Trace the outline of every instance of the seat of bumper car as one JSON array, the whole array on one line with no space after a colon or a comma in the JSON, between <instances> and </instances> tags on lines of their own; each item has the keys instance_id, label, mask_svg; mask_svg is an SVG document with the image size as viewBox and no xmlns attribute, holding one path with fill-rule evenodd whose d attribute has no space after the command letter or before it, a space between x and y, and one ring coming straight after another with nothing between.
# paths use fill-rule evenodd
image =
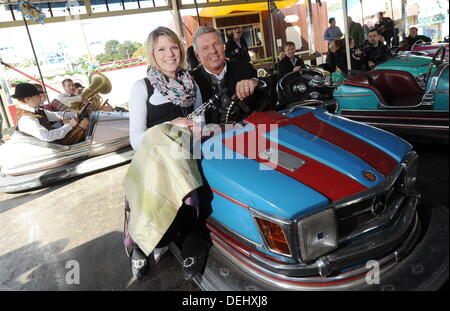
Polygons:
<instances>
[{"instance_id":1,"label":"seat of bumper car","mask_svg":"<svg viewBox=\"0 0 450 311\"><path fill-rule=\"evenodd\" d=\"M381 69L363 73L358 75L348 77L344 82L345 85L364 87L373 90L380 100L383 105L388 106L414 106L419 104L424 94L424 90L419 85L414 77L411 73L405 71Z\"/></svg>"}]
</instances>

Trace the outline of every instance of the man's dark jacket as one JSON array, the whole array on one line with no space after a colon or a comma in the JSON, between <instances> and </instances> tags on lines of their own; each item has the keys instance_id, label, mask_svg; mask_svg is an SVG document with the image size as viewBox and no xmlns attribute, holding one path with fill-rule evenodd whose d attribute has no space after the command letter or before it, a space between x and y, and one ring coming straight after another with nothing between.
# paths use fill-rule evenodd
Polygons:
<instances>
[{"instance_id":1,"label":"man's dark jacket","mask_svg":"<svg viewBox=\"0 0 450 311\"><path fill-rule=\"evenodd\" d=\"M240 41L241 47L238 46L234 39L235 38L229 38L226 44L225 51L225 56L231 60L235 61L250 62L250 57L247 44L244 38L241 38ZM236 53L235 49L239 49L239 52Z\"/></svg>"},{"instance_id":2,"label":"man's dark jacket","mask_svg":"<svg viewBox=\"0 0 450 311\"><path fill-rule=\"evenodd\" d=\"M384 44L380 41L377 47L374 46L370 44L367 44L363 50L364 60L366 64L370 61L374 62L376 66L377 65L386 61L391 57L390 49ZM369 69L373 69L368 67L367 67Z\"/></svg>"},{"instance_id":3,"label":"man's dark jacket","mask_svg":"<svg viewBox=\"0 0 450 311\"><path fill-rule=\"evenodd\" d=\"M301 66L299 67L305 68L305 65L303 60L297 56L295 56L296 61L294 66L290 60L286 55L277 65L277 79L279 80L288 73L292 72L293 70L296 65L297 66Z\"/></svg>"},{"instance_id":4,"label":"man's dark jacket","mask_svg":"<svg viewBox=\"0 0 450 311\"><path fill-rule=\"evenodd\" d=\"M256 71L250 63L244 62L227 61L227 70L223 82L223 87L226 88L226 94L230 99L235 93L237 81L238 82L242 80L256 78ZM207 102L211 97L219 91L213 83L211 78L202 65L197 67L197 68L190 72L200 89L203 102ZM273 86L269 80L263 79L267 84L267 87L262 90L256 90L254 94L249 99L249 104L255 107L262 106L266 100L272 100L268 94ZM219 123L223 122L224 112L227 107L218 107L218 109L210 109L205 114L205 119L206 123Z\"/></svg>"},{"instance_id":5,"label":"man's dark jacket","mask_svg":"<svg viewBox=\"0 0 450 311\"><path fill-rule=\"evenodd\" d=\"M410 36L409 35L406 39L408 43L409 47L410 50L414 44L418 41L421 40L425 42L429 42L433 41L428 37L423 35L417 35L417 36L413 38Z\"/></svg>"}]
</instances>

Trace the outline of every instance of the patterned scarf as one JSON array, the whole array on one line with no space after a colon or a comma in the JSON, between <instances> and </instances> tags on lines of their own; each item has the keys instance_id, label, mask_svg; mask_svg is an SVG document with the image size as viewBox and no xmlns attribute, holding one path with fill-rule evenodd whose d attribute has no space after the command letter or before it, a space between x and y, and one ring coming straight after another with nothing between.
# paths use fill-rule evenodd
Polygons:
<instances>
[{"instance_id":1,"label":"patterned scarf","mask_svg":"<svg viewBox=\"0 0 450 311\"><path fill-rule=\"evenodd\" d=\"M184 107L188 107L192 106L195 102L196 96L196 89L194 81L191 75L185 70L181 68L177 70L177 79L175 79L165 76L160 70L150 66L147 73L148 78L152 85L154 87L164 96L172 103L178 106Z\"/></svg>"}]
</instances>

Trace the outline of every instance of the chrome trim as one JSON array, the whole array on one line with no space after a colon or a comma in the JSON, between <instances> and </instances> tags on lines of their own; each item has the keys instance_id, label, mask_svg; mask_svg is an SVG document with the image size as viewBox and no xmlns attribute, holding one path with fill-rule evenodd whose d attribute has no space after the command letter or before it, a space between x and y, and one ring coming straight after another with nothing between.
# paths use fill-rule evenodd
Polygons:
<instances>
[{"instance_id":1,"label":"chrome trim","mask_svg":"<svg viewBox=\"0 0 450 311\"><path fill-rule=\"evenodd\" d=\"M443 73L445 69L449 67L449 63L445 63L441 65L435 70L435 71L431 79L430 88L429 86L428 90L423 97L421 103L431 105L433 104L439 80Z\"/></svg>"}]
</instances>

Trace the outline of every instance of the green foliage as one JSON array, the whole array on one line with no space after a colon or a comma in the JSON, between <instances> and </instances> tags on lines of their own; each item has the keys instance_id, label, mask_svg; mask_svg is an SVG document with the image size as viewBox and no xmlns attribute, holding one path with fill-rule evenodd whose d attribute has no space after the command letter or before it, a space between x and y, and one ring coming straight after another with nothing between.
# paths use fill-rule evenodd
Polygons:
<instances>
[{"instance_id":1,"label":"green foliage","mask_svg":"<svg viewBox=\"0 0 450 311\"><path fill-rule=\"evenodd\" d=\"M132 57L133 59L137 58L142 57L142 59L145 59L147 57L146 50L145 46L143 46L139 47L133 54Z\"/></svg>"},{"instance_id":2,"label":"green foliage","mask_svg":"<svg viewBox=\"0 0 450 311\"><path fill-rule=\"evenodd\" d=\"M122 43L116 40L110 40L105 43L105 52L100 54L96 56L97 61L101 63L105 63L110 62L132 58L135 51L141 48L142 44L137 42L133 42L128 40Z\"/></svg>"}]
</instances>

